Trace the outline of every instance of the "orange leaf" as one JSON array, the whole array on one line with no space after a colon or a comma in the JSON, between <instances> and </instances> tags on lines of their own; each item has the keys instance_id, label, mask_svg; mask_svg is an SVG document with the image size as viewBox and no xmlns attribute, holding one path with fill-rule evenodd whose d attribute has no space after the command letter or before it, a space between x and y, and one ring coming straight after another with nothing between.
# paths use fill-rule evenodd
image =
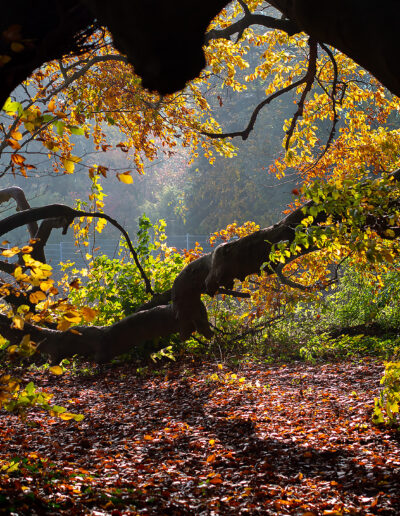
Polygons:
<instances>
[{"instance_id":1,"label":"orange leaf","mask_svg":"<svg viewBox=\"0 0 400 516\"><path fill-rule=\"evenodd\" d=\"M31 303L36 304L45 299L46 299L46 295L40 290L41 291L36 291L30 294L29 299Z\"/></svg>"},{"instance_id":2,"label":"orange leaf","mask_svg":"<svg viewBox=\"0 0 400 516\"><path fill-rule=\"evenodd\" d=\"M10 134L13 139L18 141L22 139L22 134L21 132L16 130L12 130Z\"/></svg>"},{"instance_id":3,"label":"orange leaf","mask_svg":"<svg viewBox=\"0 0 400 516\"><path fill-rule=\"evenodd\" d=\"M23 164L26 158L18 154L14 154L11 156L11 160L12 160L14 164L19 165L19 166Z\"/></svg>"},{"instance_id":4,"label":"orange leaf","mask_svg":"<svg viewBox=\"0 0 400 516\"><path fill-rule=\"evenodd\" d=\"M211 479L210 478L210 483L215 485L218 484L222 484L223 482L220 476L216 476Z\"/></svg>"},{"instance_id":5,"label":"orange leaf","mask_svg":"<svg viewBox=\"0 0 400 516\"><path fill-rule=\"evenodd\" d=\"M6 142L10 145L13 150L19 150L21 147L19 143L15 140L11 139L7 139Z\"/></svg>"},{"instance_id":6,"label":"orange leaf","mask_svg":"<svg viewBox=\"0 0 400 516\"><path fill-rule=\"evenodd\" d=\"M81 311L83 316L86 321L91 322L96 318L98 312L95 310L91 308L86 306L87 307L83 307Z\"/></svg>"}]
</instances>

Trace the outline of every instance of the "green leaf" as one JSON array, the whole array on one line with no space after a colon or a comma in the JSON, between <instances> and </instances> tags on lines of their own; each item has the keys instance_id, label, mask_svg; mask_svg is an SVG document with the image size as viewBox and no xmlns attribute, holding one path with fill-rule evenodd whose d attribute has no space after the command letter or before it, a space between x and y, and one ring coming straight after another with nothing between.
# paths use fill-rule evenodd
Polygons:
<instances>
[{"instance_id":1,"label":"green leaf","mask_svg":"<svg viewBox=\"0 0 400 516\"><path fill-rule=\"evenodd\" d=\"M77 135L84 135L84 131L81 127L77 126L67 126L70 130L72 134Z\"/></svg>"},{"instance_id":2,"label":"green leaf","mask_svg":"<svg viewBox=\"0 0 400 516\"><path fill-rule=\"evenodd\" d=\"M28 396L33 396L31 395L35 394L36 389L33 382L29 382L25 388L25 392L26 392Z\"/></svg>"},{"instance_id":3,"label":"green leaf","mask_svg":"<svg viewBox=\"0 0 400 516\"><path fill-rule=\"evenodd\" d=\"M51 407L52 410L57 413L60 414L64 412L66 412L66 408L64 407L59 406L55 405Z\"/></svg>"},{"instance_id":4,"label":"green leaf","mask_svg":"<svg viewBox=\"0 0 400 516\"><path fill-rule=\"evenodd\" d=\"M54 124L57 132L59 136L62 136L64 132L65 126L65 124L61 119Z\"/></svg>"}]
</instances>

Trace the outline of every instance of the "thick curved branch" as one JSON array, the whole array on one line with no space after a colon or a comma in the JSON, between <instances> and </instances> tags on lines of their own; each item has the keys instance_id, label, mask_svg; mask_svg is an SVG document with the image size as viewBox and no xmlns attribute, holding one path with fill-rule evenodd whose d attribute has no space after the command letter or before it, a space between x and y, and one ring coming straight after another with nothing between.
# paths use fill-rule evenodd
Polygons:
<instances>
[{"instance_id":1,"label":"thick curved branch","mask_svg":"<svg viewBox=\"0 0 400 516\"><path fill-rule=\"evenodd\" d=\"M378 5L372 0L339 0L333 3L316 0L269 0L270 4L295 23L305 32L317 41L327 44L339 50L347 55L360 65L369 71L386 87L394 94L400 96L400 74L396 59L400 52L400 41L398 37L398 28L399 6L398 2L393 0L383 1Z\"/></svg>"},{"instance_id":2,"label":"thick curved branch","mask_svg":"<svg viewBox=\"0 0 400 516\"><path fill-rule=\"evenodd\" d=\"M17 211L22 211L30 209L30 206L27 200L24 192L21 188L16 186L11 186L13 187L5 188L0 190L0 203L8 202L11 198L14 199L17 205ZM38 230L38 226L36 221L31 221L27 223L29 232L31 238L34 238Z\"/></svg>"}]
</instances>

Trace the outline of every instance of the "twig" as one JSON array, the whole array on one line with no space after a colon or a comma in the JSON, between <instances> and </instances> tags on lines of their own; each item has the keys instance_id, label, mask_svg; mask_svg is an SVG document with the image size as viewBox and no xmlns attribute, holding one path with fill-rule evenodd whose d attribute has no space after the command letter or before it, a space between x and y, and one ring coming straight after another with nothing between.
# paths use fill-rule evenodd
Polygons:
<instances>
[{"instance_id":1,"label":"twig","mask_svg":"<svg viewBox=\"0 0 400 516\"><path fill-rule=\"evenodd\" d=\"M239 298L249 298L251 297L249 293L240 292L223 288L219 288L219 289L217 292L218 296L220 294L227 295Z\"/></svg>"},{"instance_id":2,"label":"twig","mask_svg":"<svg viewBox=\"0 0 400 516\"><path fill-rule=\"evenodd\" d=\"M308 64L308 68L304 79L306 84L305 88L301 96L300 100L298 104L298 108L292 119L290 127L286 133L287 137L285 144L286 151L289 149L290 141L297 123L298 118L303 115L304 105L307 95L311 89L314 82L315 77L316 73L317 53L318 44L316 40L309 38L308 42L310 51L309 59Z\"/></svg>"},{"instance_id":3,"label":"twig","mask_svg":"<svg viewBox=\"0 0 400 516\"><path fill-rule=\"evenodd\" d=\"M264 106L268 104L273 100L283 94L288 92L302 84L306 82L306 76L284 88L275 92L258 104L254 110L249 121L248 125L245 129L241 131L222 133L211 133L203 131L200 133L213 139L221 138L234 137L241 136L243 140L246 140L253 129L259 113Z\"/></svg>"},{"instance_id":4,"label":"twig","mask_svg":"<svg viewBox=\"0 0 400 516\"><path fill-rule=\"evenodd\" d=\"M338 69L336 61L333 54L328 47L324 43L320 43L321 48L326 52L330 59L332 63L334 72L334 76L332 84L332 90L330 95L319 81L320 86L324 89L325 93L331 98L332 104L332 109L334 114L333 118L332 125L325 147L323 151L318 157L303 173L306 173L313 169L321 160L327 152L331 145L333 140L336 133L336 126L339 119L337 112L336 105L336 92L338 81ZM341 100L342 102L343 97L342 95Z\"/></svg>"}]
</instances>

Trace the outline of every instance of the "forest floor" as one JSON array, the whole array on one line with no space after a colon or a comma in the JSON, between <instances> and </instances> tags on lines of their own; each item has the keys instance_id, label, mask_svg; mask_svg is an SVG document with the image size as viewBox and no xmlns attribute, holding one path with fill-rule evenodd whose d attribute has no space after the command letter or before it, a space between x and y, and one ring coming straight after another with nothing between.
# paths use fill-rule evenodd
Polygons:
<instances>
[{"instance_id":1,"label":"forest floor","mask_svg":"<svg viewBox=\"0 0 400 516\"><path fill-rule=\"evenodd\" d=\"M258 514L263 515L292 514L305 516L355 514L400 514L400 436L393 431L377 428L371 424L373 401L379 390L379 381L383 371L382 364L371 359L359 361L312 365L303 363L272 365L245 364L235 370L216 364L180 363L162 371L139 375L129 364L109 369L94 376L72 375L55 376L48 372L24 372L24 379L54 394L52 402L86 416L82 422L67 421L31 410L25 423L18 416L1 412L0 512L8 514L78 514L109 515L132 514L167 515ZM10 464L15 464L15 471L6 471Z\"/></svg>"}]
</instances>

